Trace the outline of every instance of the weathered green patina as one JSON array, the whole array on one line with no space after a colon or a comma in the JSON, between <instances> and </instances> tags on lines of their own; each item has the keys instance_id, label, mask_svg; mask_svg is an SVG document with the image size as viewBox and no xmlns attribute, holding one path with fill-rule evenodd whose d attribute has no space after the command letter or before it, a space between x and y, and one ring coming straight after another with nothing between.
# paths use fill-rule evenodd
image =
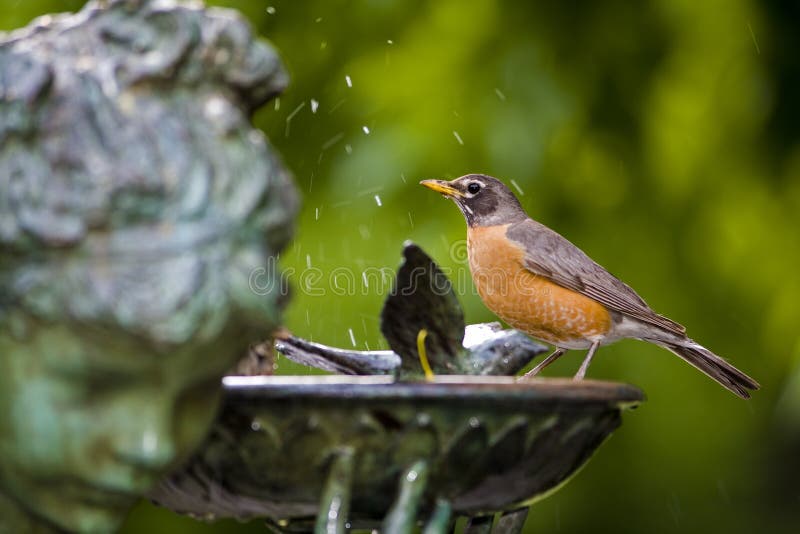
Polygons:
<instances>
[{"instance_id":1,"label":"weathered green patina","mask_svg":"<svg viewBox=\"0 0 800 534\"><path fill-rule=\"evenodd\" d=\"M79 14L47 16L16 32L0 36L0 533L58 529L102 532L115 530L134 501L203 439L216 412L222 376L244 352L250 340L261 338L279 324L280 292L255 294L249 287L250 272L272 262L289 237L298 199L288 176L262 134L250 126L249 114L285 86L287 78L273 49L253 38L247 23L235 12L161 1L115 0L88 4Z\"/></svg>"}]
</instances>

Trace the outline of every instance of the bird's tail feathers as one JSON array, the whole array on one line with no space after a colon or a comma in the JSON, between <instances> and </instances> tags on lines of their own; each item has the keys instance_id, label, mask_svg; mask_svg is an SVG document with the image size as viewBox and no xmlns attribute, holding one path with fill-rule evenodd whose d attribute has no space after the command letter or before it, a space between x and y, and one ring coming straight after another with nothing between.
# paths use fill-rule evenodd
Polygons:
<instances>
[{"instance_id":1,"label":"bird's tail feathers","mask_svg":"<svg viewBox=\"0 0 800 534\"><path fill-rule=\"evenodd\" d=\"M759 389L760 385L753 379L729 363L724 359L702 346L687 337L682 339L646 339L649 341L659 345L669 350L738 396L744 399L750 398L750 391Z\"/></svg>"}]
</instances>

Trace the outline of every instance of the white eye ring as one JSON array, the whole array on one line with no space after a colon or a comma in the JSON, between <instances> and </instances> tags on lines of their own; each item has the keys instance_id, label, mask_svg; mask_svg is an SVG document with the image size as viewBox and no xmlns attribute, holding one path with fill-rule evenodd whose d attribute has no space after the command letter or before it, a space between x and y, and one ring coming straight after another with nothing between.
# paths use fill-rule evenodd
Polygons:
<instances>
[{"instance_id":1,"label":"white eye ring","mask_svg":"<svg viewBox=\"0 0 800 534\"><path fill-rule=\"evenodd\" d=\"M480 192L484 185L479 182L470 182L467 187L467 191L470 196L473 196Z\"/></svg>"}]
</instances>

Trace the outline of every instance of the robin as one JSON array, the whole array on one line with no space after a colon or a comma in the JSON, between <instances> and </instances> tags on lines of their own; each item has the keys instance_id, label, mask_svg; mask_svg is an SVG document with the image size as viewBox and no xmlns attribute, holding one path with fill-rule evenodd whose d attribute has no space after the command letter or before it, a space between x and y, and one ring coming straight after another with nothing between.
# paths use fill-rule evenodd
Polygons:
<instances>
[{"instance_id":1,"label":"robin","mask_svg":"<svg viewBox=\"0 0 800 534\"><path fill-rule=\"evenodd\" d=\"M749 390L759 389L758 383L723 359L688 337L683 326L653 311L635 291L590 258L576 246L554 231L528 217L515 196L501 181L486 175L470 174L451 181L425 180L420 183L454 201L466 218L469 265L474 283L485 305L510 325L556 347L555 351L525 376L534 376L569 350L589 349L575 377L576 381L583 378L598 347L626 338L640 339L668 349L740 397L750 398Z\"/></svg>"}]
</instances>

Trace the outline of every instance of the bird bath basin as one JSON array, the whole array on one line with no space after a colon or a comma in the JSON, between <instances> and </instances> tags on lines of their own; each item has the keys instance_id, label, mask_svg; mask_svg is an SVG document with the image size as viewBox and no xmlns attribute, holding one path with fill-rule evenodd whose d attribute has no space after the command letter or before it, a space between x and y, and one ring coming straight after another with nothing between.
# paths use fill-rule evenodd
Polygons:
<instances>
[{"instance_id":1,"label":"bird bath basin","mask_svg":"<svg viewBox=\"0 0 800 534\"><path fill-rule=\"evenodd\" d=\"M173 510L208 519L221 517L266 518L287 529L310 530L315 521L319 531L385 527L383 531L408 531L421 517L445 531L450 517L484 515L523 508L562 485L621 423L621 411L636 406L644 397L638 388L619 383L554 379L516 380L510 376L439 376L432 382L398 382L387 376L270 376L225 378L224 410L205 447L185 468L163 482L151 496L154 501Z\"/></svg>"}]
</instances>

